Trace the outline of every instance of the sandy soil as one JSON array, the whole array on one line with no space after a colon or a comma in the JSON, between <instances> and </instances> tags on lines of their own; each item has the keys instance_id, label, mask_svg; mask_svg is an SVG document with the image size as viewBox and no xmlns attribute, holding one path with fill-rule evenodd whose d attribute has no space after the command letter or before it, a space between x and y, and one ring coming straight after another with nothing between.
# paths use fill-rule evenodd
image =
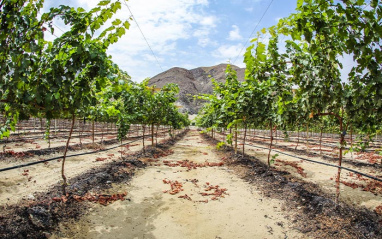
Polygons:
<instances>
[{"instance_id":1,"label":"sandy soil","mask_svg":"<svg viewBox=\"0 0 382 239\"><path fill-rule=\"evenodd\" d=\"M317 184L321 187L323 191L332 195L334 201L336 186L335 181L338 169L336 168L309 162L284 155L280 154L276 157L276 162L272 166L279 170L290 172L293 176L303 180ZM340 199L350 205L358 207L364 207L373 210L377 207L382 205L382 187L375 193L364 191L360 188L356 188L354 189L341 183L340 186ZM375 181L373 180L369 180L363 177L359 178L355 175L344 170L342 170L341 177L341 181L366 185L366 184ZM247 146L245 152L249 155L254 156L262 162L267 163L268 149L263 149ZM382 175L382 171L369 167L364 167L360 168L345 162L343 162L342 166L376 176ZM284 163L292 162L297 164L297 166L301 167L306 175L304 176L299 173L296 168ZM336 162L329 162L318 155L317 157L309 157L309 159L321 162L324 162L336 165ZM289 144L279 140L277 145L287 145ZM267 147L267 146L254 143L251 142L252 145L263 147ZM272 151L271 156L278 154ZM218 136L218 140L222 140L222 136ZM303 143L300 148L304 149L305 147ZM296 155L292 152L285 152L289 154ZM240 150L242 149L242 145L240 145ZM308 158L308 155L303 157Z\"/></svg>"},{"instance_id":2,"label":"sandy soil","mask_svg":"<svg viewBox=\"0 0 382 239\"><path fill-rule=\"evenodd\" d=\"M61 160L55 160L49 162L12 170L3 172L0 173L0 207L15 204L21 200L34 199L33 193L46 191L53 185L62 181L61 174ZM93 168L98 167L113 160L119 160L121 148L119 146L118 148L93 154L67 158L65 166L65 173L68 179L81 174ZM42 159L46 159L61 156L64 154L60 152L58 153L41 156L34 156L22 161L18 160L13 161L5 160L0 162L0 168L4 168L28 162L33 162ZM128 154L138 151L142 149L142 140L132 143L129 148L124 148L123 151ZM68 152L68 155L94 151L93 149L85 149L73 152ZM40 144L42 148L48 147L45 141ZM103 161L96 161L97 158L106 159ZM146 145L151 145L151 141L146 141ZM110 148L116 145L109 145L105 148ZM158 142L164 138L158 138ZM70 144L76 144L76 141Z\"/></svg>"},{"instance_id":3,"label":"sandy soil","mask_svg":"<svg viewBox=\"0 0 382 239\"><path fill-rule=\"evenodd\" d=\"M51 238L164 238L168 239L175 238L270 238L306 238L306 236L293 229L281 209L281 201L265 198L252 186L238 177L226 167L213 164L213 166L190 168L170 165L187 160L202 164L221 162L219 156L203 141L198 132L191 131L172 148L174 154L162 158L151 166L139 171L128 185L114 185L112 192L127 192L128 200L116 202L106 207L95 204L90 211L78 221L60 224L61 231ZM178 187L179 192L172 195L171 184ZM205 195L213 192L215 195Z\"/></svg>"}]
</instances>

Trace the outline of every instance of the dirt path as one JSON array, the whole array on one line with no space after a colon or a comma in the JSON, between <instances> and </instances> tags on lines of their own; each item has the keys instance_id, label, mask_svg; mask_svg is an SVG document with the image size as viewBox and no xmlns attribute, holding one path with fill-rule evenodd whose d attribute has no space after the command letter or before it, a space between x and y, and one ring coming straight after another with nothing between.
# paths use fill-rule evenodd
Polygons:
<instances>
[{"instance_id":1,"label":"dirt path","mask_svg":"<svg viewBox=\"0 0 382 239\"><path fill-rule=\"evenodd\" d=\"M129 200L119 201L105 207L97 204L84 216L80 220L73 223L60 224L61 231L51 238L164 238L168 239L175 238L299 238L306 238L306 236L291 228L291 225L284 216L281 209L281 202L273 199L265 198L249 184L245 182L224 166L219 165L220 159L202 139L197 131L191 131L172 148L174 154L161 158L154 166L150 166L137 172L133 180L127 185L114 185L113 189L116 193L126 191ZM195 168L179 167L176 163L191 164L183 160L188 160L199 164Z\"/></svg>"}]
</instances>

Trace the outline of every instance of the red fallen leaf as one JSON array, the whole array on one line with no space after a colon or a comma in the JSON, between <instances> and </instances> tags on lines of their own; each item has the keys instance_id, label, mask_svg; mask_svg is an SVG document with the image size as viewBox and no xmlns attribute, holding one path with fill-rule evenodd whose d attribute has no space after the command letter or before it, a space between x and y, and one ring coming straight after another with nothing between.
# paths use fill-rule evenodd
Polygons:
<instances>
[{"instance_id":1,"label":"red fallen leaf","mask_svg":"<svg viewBox=\"0 0 382 239\"><path fill-rule=\"evenodd\" d=\"M104 206L108 205L107 204L107 200L103 198L101 198L98 200L98 204L99 203Z\"/></svg>"},{"instance_id":2,"label":"red fallen leaf","mask_svg":"<svg viewBox=\"0 0 382 239\"><path fill-rule=\"evenodd\" d=\"M83 201L87 201L100 203L100 204L105 206L115 201L120 200L122 201L126 199L124 198L127 194L127 192L125 192L120 194L106 195L93 195L87 194L81 197L81 196L74 195L73 197L76 201L80 202Z\"/></svg>"},{"instance_id":3,"label":"red fallen leaf","mask_svg":"<svg viewBox=\"0 0 382 239\"><path fill-rule=\"evenodd\" d=\"M375 212L380 215L382 215L382 205L381 205L377 207L376 206Z\"/></svg>"},{"instance_id":4,"label":"red fallen leaf","mask_svg":"<svg viewBox=\"0 0 382 239\"><path fill-rule=\"evenodd\" d=\"M79 202L83 201L84 200L83 197L77 195L73 195L73 199L74 199Z\"/></svg>"},{"instance_id":5,"label":"red fallen leaf","mask_svg":"<svg viewBox=\"0 0 382 239\"><path fill-rule=\"evenodd\" d=\"M97 160L95 161L104 161L108 159L106 158L99 157L95 159Z\"/></svg>"},{"instance_id":6,"label":"red fallen leaf","mask_svg":"<svg viewBox=\"0 0 382 239\"><path fill-rule=\"evenodd\" d=\"M207 155L209 154L204 152L203 155Z\"/></svg>"},{"instance_id":7,"label":"red fallen leaf","mask_svg":"<svg viewBox=\"0 0 382 239\"><path fill-rule=\"evenodd\" d=\"M362 190L364 191L368 191L374 193L382 193L382 183L380 182L373 181L369 181L364 187Z\"/></svg>"},{"instance_id":8,"label":"red fallen leaf","mask_svg":"<svg viewBox=\"0 0 382 239\"><path fill-rule=\"evenodd\" d=\"M197 202L208 203L208 199L204 200L195 201Z\"/></svg>"},{"instance_id":9,"label":"red fallen leaf","mask_svg":"<svg viewBox=\"0 0 382 239\"><path fill-rule=\"evenodd\" d=\"M23 174L22 172L22 176L28 176L30 174L28 172L24 172Z\"/></svg>"},{"instance_id":10,"label":"red fallen leaf","mask_svg":"<svg viewBox=\"0 0 382 239\"><path fill-rule=\"evenodd\" d=\"M183 191L183 184L177 181L174 181L163 179L163 183L168 184L170 184L171 188L171 191L166 191L166 193L168 193L172 195L174 195L180 192L181 191Z\"/></svg>"},{"instance_id":11,"label":"red fallen leaf","mask_svg":"<svg viewBox=\"0 0 382 239\"><path fill-rule=\"evenodd\" d=\"M113 154L107 154L107 156L112 157L116 155Z\"/></svg>"},{"instance_id":12,"label":"red fallen leaf","mask_svg":"<svg viewBox=\"0 0 382 239\"><path fill-rule=\"evenodd\" d=\"M358 180L363 181L367 181L367 179L362 176L363 175L357 174L356 175Z\"/></svg>"},{"instance_id":13,"label":"red fallen leaf","mask_svg":"<svg viewBox=\"0 0 382 239\"><path fill-rule=\"evenodd\" d=\"M192 201L191 197L190 197L186 194L182 196L177 197L179 198L188 199L186 200Z\"/></svg>"},{"instance_id":14,"label":"red fallen leaf","mask_svg":"<svg viewBox=\"0 0 382 239\"><path fill-rule=\"evenodd\" d=\"M341 181L341 183L347 186L353 188L351 189L355 189L359 187L360 186L355 183L348 182L344 181Z\"/></svg>"},{"instance_id":15,"label":"red fallen leaf","mask_svg":"<svg viewBox=\"0 0 382 239\"><path fill-rule=\"evenodd\" d=\"M68 200L66 196L61 196L62 202L66 203Z\"/></svg>"},{"instance_id":16,"label":"red fallen leaf","mask_svg":"<svg viewBox=\"0 0 382 239\"><path fill-rule=\"evenodd\" d=\"M297 171L301 176L306 177L307 177L306 173L305 173L303 168L297 165L299 164L296 162L290 162L277 159L276 158L276 162L279 162L285 165L291 166L292 167L296 169L297 169Z\"/></svg>"},{"instance_id":17,"label":"red fallen leaf","mask_svg":"<svg viewBox=\"0 0 382 239\"><path fill-rule=\"evenodd\" d=\"M56 202L61 202L62 199L59 197L53 197L52 200Z\"/></svg>"},{"instance_id":18,"label":"red fallen leaf","mask_svg":"<svg viewBox=\"0 0 382 239\"><path fill-rule=\"evenodd\" d=\"M36 145L36 149L38 149L42 147L40 145Z\"/></svg>"}]
</instances>

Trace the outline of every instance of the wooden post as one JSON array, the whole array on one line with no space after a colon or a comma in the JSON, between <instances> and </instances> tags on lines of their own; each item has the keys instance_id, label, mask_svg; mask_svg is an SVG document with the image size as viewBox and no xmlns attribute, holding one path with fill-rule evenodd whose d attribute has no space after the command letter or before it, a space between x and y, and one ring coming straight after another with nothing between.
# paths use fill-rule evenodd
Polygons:
<instances>
[{"instance_id":1,"label":"wooden post","mask_svg":"<svg viewBox=\"0 0 382 239\"><path fill-rule=\"evenodd\" d=\"M273 137L273 123L274 122L270 121L270 142L268 156L268 165L270 168L270 154L272 149Z\"/></svg>"},{"instance_id":2,"label":"wooden post","mask_svg":"<svg viewBox=\"0 0 382 239\"><path fill-rule=\"evenodd\" d=\"M68 149L69 145L73 130L75 122L75 115L73 112L72 119L71 128L69 134L69 136L67 140L65 149L64 154L62 161L62 165L61 174L63 181L62 187L63 195L66 195L67 177L66 179L64 168L65 168L65 162Z\"/></svg>"}]
</instances>

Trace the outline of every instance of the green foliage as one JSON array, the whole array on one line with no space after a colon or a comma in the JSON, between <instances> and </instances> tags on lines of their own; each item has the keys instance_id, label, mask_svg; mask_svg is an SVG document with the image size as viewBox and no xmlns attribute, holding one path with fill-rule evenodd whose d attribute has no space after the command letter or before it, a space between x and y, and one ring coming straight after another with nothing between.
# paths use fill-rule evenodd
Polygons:
<instances>
[{"instance_id":1,"label":"green foliage","mask_svg":"<svg viewBox=\"0 0 382 239\"><path fill-rule=\"evenodd\" d=\"M338 132L341 137L340 147L342 150L346 143L344 136L350 125L371 137L379 129L382 118L382 72L381 29L382 7L380 0L364 1L298 0L296 13L279 21L277 25L261 31L251 42L244 55L246 67L244 82L238 81L235 73L230 66L227 67L225 84L214 82L213 94L200 97L210 102L198 113L197 124L202 127L223 128L250 127L265 128L272 126L284 129L298 129L309 124L316 131ZM355 65L347 76L347 80L342 81L340 71L343 66L339 60L342 56L353 56ZM270 34L268 44L261 41L262 35ZM367 147L367 142L363 141L361 148ZM278 42L281 35L285 42ZM285 52L278 49L281 45Z\"/></svg>"},{"instance_id":2,"label":"green foliage","mask_svg":"<svg viewBox=\"0 0 382 239\"><path fill-rule=\"evenodd\" d=\"M225 143L223 142L219 142L218 144L217 142L216 149L220 150L218 149L221 149L224 145L225 147Z\"/></svg>"},{"instance_id":3,"label":"green foliage","mask_svg":"<svg viewBox=\"0 0 382 239\"><path fill-rule=\"evenodd\" d=\"M88 12L81 8L76 9L71 7L62 5L57 8L52 8L38 19L38 14L43 6L43 1L22 1L2 0L1 4L0 25L0 62L2 66L0 70L0 102L5 103L10 108L3 113L6 117L9 111L13 116L22 111L24 116L42 114L49 119L60 116L65 112L72 114L84 114L89 111L89 107L97 105L97 94L117 81L119 70L106 53L107 47L118 40L130 26L127 21L123 22L117 19L112 24L112 29L108 28L100 33L95 33L122 7L120 2L103 1L95 8ZM60 17L70 29L52 42L44 41L44 32L48 30L53 33L52 20ZM12 128L11 121L6 120L3 129ZM5 135L10 134L4 129Z\"/></svg>"},{"instance_id":4,"label":"green foliage","mask_svg":"<svg viewBox=\"0 0 382 239\"><path fill-rule=\"evenodd\" d=\"M271 166L273 164L274 164L276 159L279 155L280 154L274 154L276 155L272 155L272 157L270 161Z\"/></svg>"},{"instance_id":5,"label":"green foliage","mask_svg":"<svg viewBox=\"0 0 382 239\"><path fill-rule=\"evenodd\" d=\"M228 144L232 144L232 142L233 134L228 134L226 137L227 142Z\"/></svg>"},{"instance_id":6,"label":"green foliage","mask_svg":"<svg viewBox=\"0 0 382 239\"><path fill-rule=\"evenodd\" d=\"M83 9L63 5L52 9L38 17L43 7L43 0L18 1L12 0L0 0L0 111L5 119L0 127L0 138L10 136L10 130L15 130L15 126L19 117L26 118L32 116L47 119L45 138L49 138L50 119L71 117L73 130L76 116L86 119L117 122L118 128L118 139L122 140L128 132L131 123L158 125L162 124L171 125L175 130L190 125L187 116L180 114L174 104L178 90L177 86L173 84L166 85L156 94L154 88L148 87L146 82L135 84L130 81L129 75L112 62L111 58L107 53L108 47L119 40L130 27L130 22L114 18L115 14L121 7L121 1L101 0L97 6L88 12ZM51 42L44 40L44 31L54 32L53 23L54 19L61 19L69 29ZM67 146L62 161L63 195L67 185L64 170ZM67 142L68 146L72 134L71 130ZM107 26L110 21L111 25Z\"/></svg>"}]
</instances>

